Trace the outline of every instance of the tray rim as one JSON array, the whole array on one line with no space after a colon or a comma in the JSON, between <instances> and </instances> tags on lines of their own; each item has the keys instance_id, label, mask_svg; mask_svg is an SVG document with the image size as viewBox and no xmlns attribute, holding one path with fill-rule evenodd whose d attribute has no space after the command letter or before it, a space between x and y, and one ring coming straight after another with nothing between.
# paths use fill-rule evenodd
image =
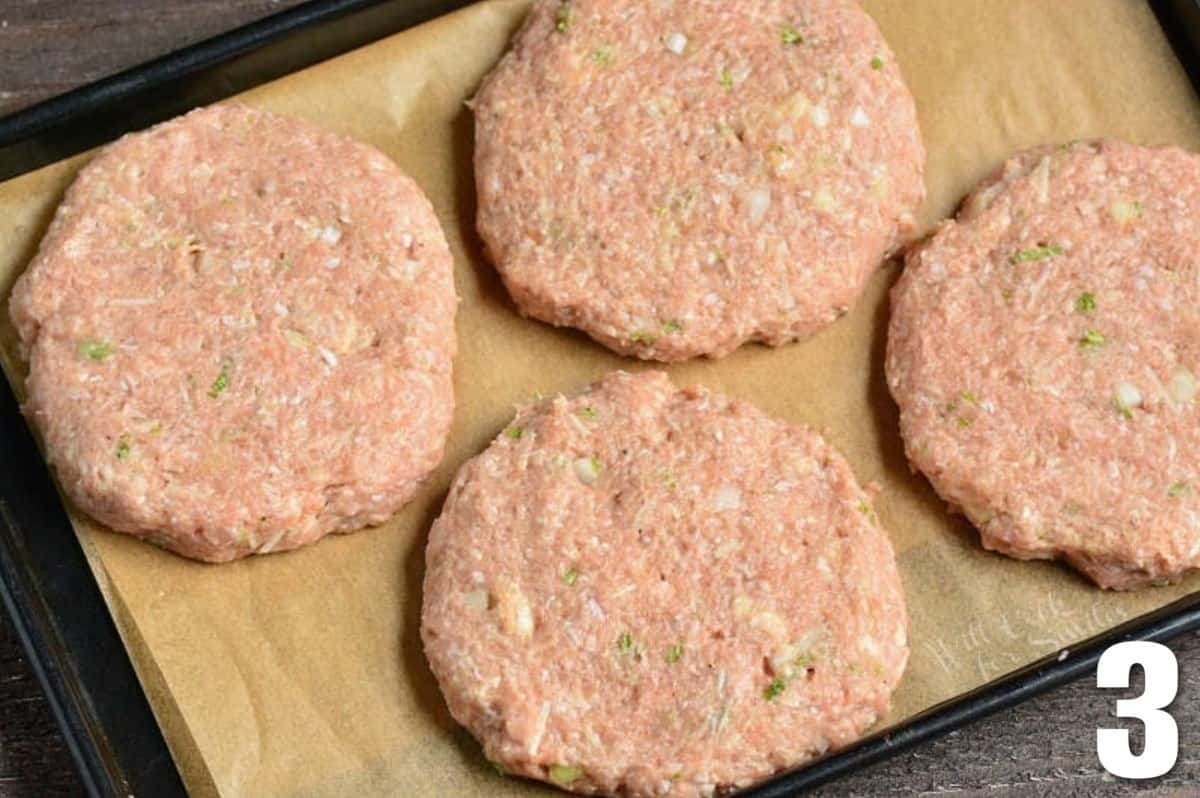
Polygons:
<instances>
[{"instance_id":1,"label":"tray rim","mask_svg":"<svg viewBox=\"0 0 1200 798\"><path fill-rule=\"evenodd\" d=\"M0 460L0 599L46 697L89 796L186 796L186 791L145 693L32 435L21 414L12 386L6 378L0 391L0 442L9 456ZM405 4L404 0L310 0L292 8L178 50L0 118L0 180L10 179L98 144L139 125L96 125L84 136L45 145L46 140L71 131L137 97L200 80L245 55L258 53L292 36L321 32L340 19L356 17L371 9ZM1178 600L927 709L889 729L875 733L842 750L739 793L746 798L779 798L817 787L1092 672L1106 647L1127 640L1167 641L1200 628L1200 590ZM1194 86L1200 89L1200 0L1147 0ZM224 97L466 5L466 0L408 0L399 27L388 25L364 39L280 72L219 91ZM104 663L84 668L83 654L71 648L82 643L92 644ZM179 111L158 106L152 113L166 119Z\"/></svg>"}]
</instances>

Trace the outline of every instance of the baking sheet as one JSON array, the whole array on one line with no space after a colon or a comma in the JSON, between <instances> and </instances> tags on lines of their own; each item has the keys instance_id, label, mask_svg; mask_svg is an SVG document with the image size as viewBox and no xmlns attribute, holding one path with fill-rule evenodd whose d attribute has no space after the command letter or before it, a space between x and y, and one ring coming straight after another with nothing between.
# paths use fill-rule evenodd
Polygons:
<instances>
[{"instance_id":1,"label":"baking sheet","mask_svg":"<svg viewBox=\"0 0 1200 798\"><path fill-rule=\"evenodd\" d=\"M419 498L390 524L293 553L216 567L191 563L97 528L76 512L71 515L191 793L222 796L516 795L541 788L495 775L469 737L451 722L420 651L417 624L425 536L455 469L503 427L516 404L538 392L572 391L612 368L642 366L608 353L578 334L519 319L483 258L472 230L471 117L462 104L503 49L526 6L525 0L492 0L256 90L247 100L370 141L396 159L431 195L456 256L461 354L455 365L458 410L446 461ZM1134 595L1102 594L1057 565L1017 563L982 551L971 528L948 516L924 480L908 473L881 372L886 290L896 275L894 265L882 270L855 311L812 340L775 351L752 345L718 363L703 361L670 368L679 383L705 383L822 430L849 458L860 479L881 486L877 508L897 547L909 601L913 657L887 726L1023 664L1195 590L1200 580ZM885 32L917 98L930 159L925 224L948 213L965 190L1016 148L1102 134L1200 149L1200 107L1147 6L1133 0L908 0L864 2ZM0 287L5 294L30 257L58 199L86 155L0 185ZM21 391L13 332L5 317L0 333L4 366Z\"/></svg>"}]
</instances>

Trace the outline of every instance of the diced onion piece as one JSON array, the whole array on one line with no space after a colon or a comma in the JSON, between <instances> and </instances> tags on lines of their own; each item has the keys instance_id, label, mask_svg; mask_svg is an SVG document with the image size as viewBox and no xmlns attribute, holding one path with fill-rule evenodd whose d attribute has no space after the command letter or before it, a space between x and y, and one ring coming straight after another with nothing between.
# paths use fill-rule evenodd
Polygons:
<instances>
[{"instance_id":1,"label":"diced onion piece","mask_svg":"<svg viewBox=\"0 0 1200 798\"><path fill-rule=\"evenodd\" d=\"M741 492L736 488L729 485L722 485L715 491L714 504L715 511L720 512L739 509L742 505Z\"/></svg>"},{"instance_id":2,"label":"diced onion piece","mask_svg":"<svg viewBox=\"0 0 1200 798\"><path fill-rule=\"evenodd\" d=\"M1143 398L1137 387L1131 383L1122 381L1116 385L1114 393L1114 399L1119 409L1123 411L1127 411L1140 406Z\"/></svg>"},{"instance_id":3,"label":"diced onion piece","mask_svg":"<svg viewBox=\"0 0 1200 798\"><path fill-rule=\"evenodd\" d=\"M600 465L598 460L593 457L580 457L573 462L573 469L577 477L584 483L589 485L594 483L597 479L600 473Z\"/></svg>"},{"instance_id":4,"label":"diced onion piece","mask_svg":"<svg viewBox=\"0 0 1200 798\"><path fill-rule=\"evenodd\" d=\"M747 203L748 211L751 223L756 226L761 223L765 215L771 204L771 194L769 188L758 188L749 192L747 196Z\"/></svg>"},{"instance_id":5,"label":"diced onion piece","mask_svg":"<svg viewBox=\"0 0 1200 798\"><path fill-rule=\"evenodd\" d=\"M1194 374L1187 368L1179 366L1172 373L1169 388L1172 397L1179 403L1188 404L1193 400L1200 386Z\"/></svg>"},{"instance_id":6,"label":"diced onion piece","mask_svg":"<svg viewBox=\"0 0 1200 798\"><path fill-rule=\"evenodd\" d=\"M687 37L683 34L679 32L674 32L665 37L664 44L668 50L677 55L681 55L684 51L688 43Z\"/></svg>"},{"instance_id":7,"label":"diced onion piece","mask_svg":"<svg viewBox=\"0 0 1200 798\"><path fill-rule=\"evenodd\" d=\"M1113 202L1110 208L1111 214L1116 221L1122 224L1138 219L1142 218L1143 212L1141 203L1137 201L1118 200Z\"/></svg>"},{"instance_id":8,"label":"diced onion piece","mask_svg":"<svg viewBox=\"0 0 1200 798\"><path fill-rule=\"evenodd\" d=\"M487 591L482 590L470 591L464 595L464 602L469 607L479 610L487 610L489 603L489 596Z\"/></svg>"}]
</instances>

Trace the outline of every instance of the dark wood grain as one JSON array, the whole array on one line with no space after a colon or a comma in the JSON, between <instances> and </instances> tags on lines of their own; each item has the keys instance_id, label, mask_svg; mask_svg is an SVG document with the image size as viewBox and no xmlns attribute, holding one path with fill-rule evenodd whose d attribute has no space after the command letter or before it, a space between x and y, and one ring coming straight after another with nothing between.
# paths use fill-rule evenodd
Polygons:
<instances>
[{"instance_id":1,"label":"dark wood grain","mask_svg":"<svg viewBox=\"0 0 1200 798\"><path fill-rule=\"evenodd\" d=\"M1181 751L1177 767L1166 777L1143 784L1121 783L1103 774L1095 755L1095 728L1115 723L1111 717L1119 692L1097 690L1092 676L825 788L821 795L1030 796L1065 796L1143 794L1167 796L1200 796L1200 636L1189 636L1173 644L1179 658L1182 689L1172 709L1180 728ZM297 3L289 0L162 0L153 3L124 0L11 0L0 3L0 113L9 112L163 53ZM40 690L5 619L0 624L0 796L76 796L83 790Z\"/></svg>"}]
</instances>

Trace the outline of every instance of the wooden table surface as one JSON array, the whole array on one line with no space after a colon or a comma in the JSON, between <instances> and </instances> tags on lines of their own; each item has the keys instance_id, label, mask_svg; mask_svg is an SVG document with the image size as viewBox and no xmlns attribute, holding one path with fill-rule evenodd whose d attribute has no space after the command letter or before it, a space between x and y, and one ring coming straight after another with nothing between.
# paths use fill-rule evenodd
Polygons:
<instances>
[{"instance_id":1,"label":"wooden table surface","mask_svg":"<svg viewBox=\"0 0 1200 798\"><path fill-rule=\"evenodd\" d=\"M1165 796L1200 796L1200 635L1190 635L1173 643L1180 665L1180 692L1171 709L1181 730L1178 765L1166 777L1143 783L1120 782L1105 774L1095 756L1095 729L1101 725L1119 725L1112 717L1116 697L1135 695L1138 691L1100 691L1092 676L966 728L821 790L822 795L1066 796L1143 794ZM298 3L290 0L3 0L0 4L0 115L179 47ZM80 782L38 686L5 617L0 623L0 798L23 796L53 797L81 795ZM1136 748L1140 745L1139 723L1132 723Z\"/></svg>"}]
</instances>

